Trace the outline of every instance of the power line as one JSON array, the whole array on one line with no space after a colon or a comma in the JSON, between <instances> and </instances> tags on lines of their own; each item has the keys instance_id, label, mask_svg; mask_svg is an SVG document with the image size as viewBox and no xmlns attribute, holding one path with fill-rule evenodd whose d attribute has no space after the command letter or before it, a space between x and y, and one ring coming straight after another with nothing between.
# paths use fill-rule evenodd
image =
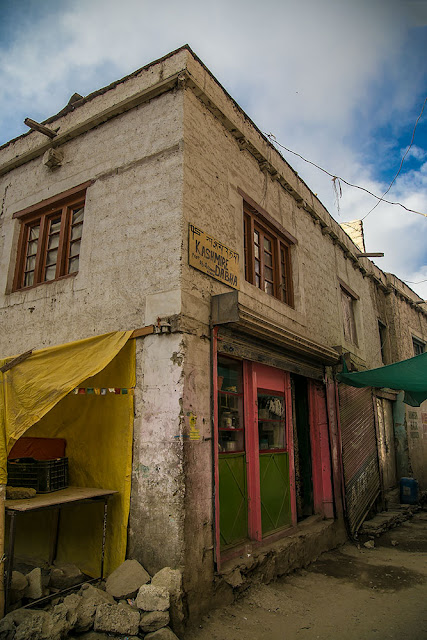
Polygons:
<instances>
[{"instance_id":1,"label":"power line","mask_svg":"<svg viewBox=\"0 0 427 640\"><path fill-rule=\"evenodd\" d=\"M338 176L331 173L315 163L307 159L300 154L286 147L277 141L276 137L272 134L264 133L273 143L290 153L300 158L307 163L312 165L331 177L334 181L338 180L344 183L348 186L362 190L378 200L386 203L392 205L400 206L407 211L413 213L423 216L427 218L427 214L409 208L402 204L402 203L390 201L376 195L367 189L361 186L353 184Z\"/></svg>"},{"instance_id":2,"label":"power line","mask_svg":"<svg viewBox=\"0 0 427 640\"><path fill-rule=\"evenodd\" d=\"M418 282L408 281L403 280L403 282L413 284L420 284L426 282L427 282L427 279L423 280Z\"/></svg>"},{"instance_id":3,"label":"power line","mask_svg":"<svg viewBox=\"0 0 427 640\"><path fill-rule=\"evenodd\" d=\"M410 143L406 151L401 160L399 168L397 172L386 191L383 194L382 198L389 192L391 188L401 171L404 161L410 150L412 146L414 141L415 133L418 123L422 115L427 101L427 96L424 101L422 106L421 111L415 123ZM362 221L366 219L369 214L380 204L379 200L374 206L362 219Z\"/></svg>"}]
</instances>

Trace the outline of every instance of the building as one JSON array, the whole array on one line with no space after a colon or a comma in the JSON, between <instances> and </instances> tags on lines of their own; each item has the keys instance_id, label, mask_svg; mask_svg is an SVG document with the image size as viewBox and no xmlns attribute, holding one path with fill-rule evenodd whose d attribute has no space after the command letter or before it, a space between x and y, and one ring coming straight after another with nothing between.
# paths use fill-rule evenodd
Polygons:
<instances>
[{"instance_id":1,"label":"building","mask_svg":"<svg viewBox=\"0 0 427 640\"><path fill-rule=\"evenodd\" d=\"M102 407L103 395L61 395L54 409L30 428L31 435L66 434L75 482L96 483L92 466L103 454L114 467L120 489L120 466L114 461L122 439L133 448L131 475L124 472L122 500L120 553L139 559L151 574L164 566L182 567L188 616L196 617L213 602L224 602L253 574L265 580L304 564L346 538L343 515L342 470L353 458L341 436L351 439L355 429L349 410L343 434L340 429L335 373L343 353L351 367L369 369L409 355L412 337L424 346L427 340L427 314L414 293L394 277L384 274L360 253L360 249L188 47L184 47L84 99L75 95L63 111L44 122L53 135L30 131L0 148L1 239L0 274L1 354L4 358L114 332L134 331L131 346L122 347L130 335L122 333L110 355L110 370L99 353L95 379L77 365L68 389L134 389L120 408L110 395L100 423L90 406ZM373 485L354 489L364 514L354 514L355 527L382 490L371 391L361 399L372 408L365 424L370 436ZM356 465L348 474L347 485L354 486L367 470ZM61 547L62 558L69 558L73 544ZM394 400L393 394L381 394L377 402ZM340 402L351 407L354 396ZM72 436L78 423L79 441ZM125 436L119 429L129 423Z\"/></svg>"}]
</instances>

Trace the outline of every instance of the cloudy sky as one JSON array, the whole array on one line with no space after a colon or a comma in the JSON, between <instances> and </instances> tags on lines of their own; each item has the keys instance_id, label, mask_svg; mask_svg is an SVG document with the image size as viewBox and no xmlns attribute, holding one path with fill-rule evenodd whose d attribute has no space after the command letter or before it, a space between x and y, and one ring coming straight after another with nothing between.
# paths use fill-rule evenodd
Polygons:
<instances>
[{"instance_id":1,"label":"cloudy sky","mask_svg":"<svg viewBox=\"0 0 427 640\"><path fill-rule=\"evenodd\" d=\"M23 123L25 116L41 121L62 109L74 92L85 95L188 43L263 132L272 133L280 143L345 180L382 196L397 172L412 137L414 126L427 95L427 0L218 0L211 2L195 0L0 0L0 145L27 130ZM378 266L403 278L420 295L427 299L427 218L384 203L369 213L377 201L361 190L342 185L342 196L337 210L331 177L282 149L283 154L339 222L364 218L367 251L385 251L385 258L375 260ZM416 128L413 144L386 199L427 214L427 104Z\"/></svg>"}]
</instances>

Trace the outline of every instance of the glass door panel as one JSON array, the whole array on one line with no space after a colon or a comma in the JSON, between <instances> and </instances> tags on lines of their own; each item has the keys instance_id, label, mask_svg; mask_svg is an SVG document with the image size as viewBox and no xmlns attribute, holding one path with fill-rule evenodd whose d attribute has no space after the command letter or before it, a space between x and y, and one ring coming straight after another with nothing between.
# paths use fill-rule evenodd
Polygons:
<instances>
[{"instance_id":1,"label":"glass door panel","mask_svg":"<svg viewBox=\"0 0 427 640\"><path fill-rule=\"evenodd\" d=\"M285 397L258 390L257 400L258 402L258 438L260 451L271 450L277 451L286 449L285 414L284 398Z\"/></svg>"},{"instance_id":2,"label":"glass door panel","mask_svg":"<svg viewBox=\"0 0 427 640\"><path fill-rule=\"evenodd\" d=\"M285 401L285 373L262 365L256 367L257 387L257 417L258 437L261 528L263 537L292 524L292 516L290 486L289 457L286 426L288 408Z\"/></svg>"},{"instance_id":3,"label":"glass door panel","mask_svg":"<svg viewBox=\"0 0 427 640\"><path fill-rule=\"evenodd\" d=\"M242 362L219 356L217 370L218 408L219 494L220 543L222 548L232 546L248 538L248 510L245 445L244 430Z\"/></svg>"}]
</instances>

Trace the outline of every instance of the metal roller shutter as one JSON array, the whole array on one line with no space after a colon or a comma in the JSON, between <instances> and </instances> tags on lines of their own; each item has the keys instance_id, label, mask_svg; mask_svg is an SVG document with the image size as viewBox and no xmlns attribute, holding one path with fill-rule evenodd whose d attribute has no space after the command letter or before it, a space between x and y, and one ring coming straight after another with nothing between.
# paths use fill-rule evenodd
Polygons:
<instances>
[{"instance_id":1,"label":"metal roller shutter","mask_svg":"<svg viewBox=\"0 0 427 640\"><path fill-rule=\"evenodd\" d=\"M380 478L373 401L371 388L357 388L339 384L339 396L343 462L347 519L351 535L355 535L364 518L380 492Z\"/></svg>"}]
</instances>

